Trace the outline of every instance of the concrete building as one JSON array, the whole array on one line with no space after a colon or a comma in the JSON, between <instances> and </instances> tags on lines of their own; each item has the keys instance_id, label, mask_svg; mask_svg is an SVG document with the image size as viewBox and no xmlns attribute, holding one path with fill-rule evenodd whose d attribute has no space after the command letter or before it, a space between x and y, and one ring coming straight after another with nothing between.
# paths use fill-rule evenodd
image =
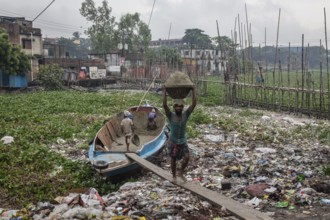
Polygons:
<instances>
[{"instance_id":1,"label":"concrete building","mask_svg":"<svg viewBox=\"0 0 330 220\"><path fill-rule=\"evenodd\" d=\"M0 16L0 27L6 30L9 36L9 40L11 44L16 45L20 45L25 53L34 57L31 61L31 72L28 77L29 81L33 80L35 78L34 73L38 72L37 71L38 65L38 60L43 54L42 38L41 29L37 28L33 28L33 24L32 21L25 20L25 17L14 17Z\"/></svg>"}]
</instances>

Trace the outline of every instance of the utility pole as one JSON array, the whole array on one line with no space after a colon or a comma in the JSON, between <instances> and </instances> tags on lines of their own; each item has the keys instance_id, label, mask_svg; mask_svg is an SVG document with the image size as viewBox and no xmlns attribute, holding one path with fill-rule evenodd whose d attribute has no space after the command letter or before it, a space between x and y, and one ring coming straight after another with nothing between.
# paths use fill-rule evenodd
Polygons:
<instances>
[{"instance_id":1,"label":"utility pole","mask_svg":"<svg viewBox=\"0 0 330 220\"><path fill-rule=\"evenodd\" d=\"M33 28L32 28L30 33L31 35L31 80L32 82L34 78L33 73L33 63L34 57L33 59L34 54L33 47ZM48 9L51 5L52 4L56 1L55 0L51 0L53 1L47 5L46 8L41 11L32 21L32 23L42 14L47 10L47 7Z\"/></svg>"},{"instance_id":2,"label":"utility pole","mask_svg":"<svg viewBox=\"0 0 330 220\"><path fill-rule=\"evenodd\" d=\"M33 75L33 33L31 29L31 81L35 80L32 78L34 78Z\"/></svg>"}]
</instances>

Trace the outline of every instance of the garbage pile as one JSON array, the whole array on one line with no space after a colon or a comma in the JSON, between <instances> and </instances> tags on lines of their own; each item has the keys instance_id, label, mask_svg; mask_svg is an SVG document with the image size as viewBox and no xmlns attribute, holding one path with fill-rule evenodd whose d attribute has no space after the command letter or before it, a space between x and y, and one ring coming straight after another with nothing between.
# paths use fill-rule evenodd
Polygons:
<instances>
[{"instance_id":1,"label":"garbage pile","mask_svg":"<svg viewBox=\"0 0 330 220\"><path fill-rule=\"evenodd\" d=\"M247 131L239 130L227 133L222 130L221 124L217 123L218 119L229 120L240 113L233 110L227 111L221 107L208 110L214 119L211 124L198 125L198 130L202 132L201 137L188 139L191 157L186 175L187 181L193 181L209 189L238 201L242 204L266 213L274 219L330 219L330 169L325 166L330 164L330 148L328 144L319 142L316 138L306 139L298 132L297 136L293 133L302 128L311 127L316 130L321 126L328 126L330 122L264 112L262 116L242 119L247 126ZM142 219L237 219L223 207L216 207L168 181L162 179L150 172L146 172L137 182L129 182L125 184L116 192L106 195L99 195L96 189L92 188L83 193L72 193L65 197L58 197L54 202L40 203L27 210L6 210L0 209L0 219L10 216L22 216L27 215L34 219ZM161 157L160 166L170 172L170 163L163 151ZM272 136L272 141L266 141L255 137L260 134Z\"/></svg>"}]
</instances>

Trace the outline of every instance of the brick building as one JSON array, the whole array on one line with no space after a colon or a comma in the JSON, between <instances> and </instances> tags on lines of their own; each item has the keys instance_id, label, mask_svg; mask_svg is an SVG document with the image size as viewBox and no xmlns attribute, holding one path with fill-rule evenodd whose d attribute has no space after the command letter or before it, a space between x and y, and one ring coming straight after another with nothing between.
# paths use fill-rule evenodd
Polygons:
<instances>
[{"instance_id":1,"label":"brick building","mask_svg":"<svg viewBox=\"0 0 330 220\"><path fill-rule=\"evenodd\" d=\"M38 60L37 58L42 56L43 54L42 38L41 29L37 28L33 28L33 24L32 21L25 20L25 17L14 17L0 16L0 27L6 30L9 36L9 40L11 44L16 45L21 45L22 49L26 54L33 55L34 59L31 60L31 67L32 71L28 77L29 80L33 80L35 78L34 73L36 73L38 68Z\"/></svg>"}]
</instances>

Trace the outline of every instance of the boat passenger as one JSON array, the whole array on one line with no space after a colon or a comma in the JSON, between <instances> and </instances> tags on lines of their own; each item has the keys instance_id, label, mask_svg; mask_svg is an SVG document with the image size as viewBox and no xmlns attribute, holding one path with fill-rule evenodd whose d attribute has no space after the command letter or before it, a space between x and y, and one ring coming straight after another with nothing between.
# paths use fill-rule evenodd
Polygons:
<instances>
[{"instance_id":1,"label":"boat passenger","mask_svg":"<svg viewBox=\"0 0 330 220\"><path fill-rule=\"evenodd\" d=\"M156 111L153 107L152 109L148 116L147 129L150 130L155 130L157 128L157 124L155 119L156 117Z\"/></svg>"},{"instance_id":2,"label":"boat passenger","mask_svg":"<svg viewBox=\"0 0 330 220\"><path fill-rule=\"evenodd\" d=\"M131 138L133 131L132 131L134 123L133 124L132 118L131 120L129 116L132 114L129 111L125 110L124 113L124 118L121 122L121 129L122 131L125 136L125 140L127 148L127 151L129 151L129 147L131 139Z\"/></svg>"}]
</instances>

